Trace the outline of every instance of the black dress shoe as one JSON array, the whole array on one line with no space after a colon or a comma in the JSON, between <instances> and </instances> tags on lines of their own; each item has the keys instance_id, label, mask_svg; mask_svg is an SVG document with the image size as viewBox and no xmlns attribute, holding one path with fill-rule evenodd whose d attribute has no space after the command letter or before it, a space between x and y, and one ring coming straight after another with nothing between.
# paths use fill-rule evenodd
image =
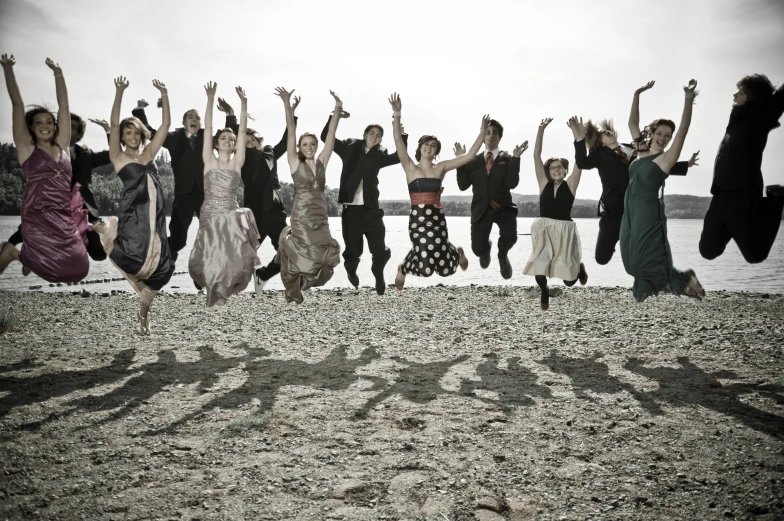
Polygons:
<instances>
[{"instance_id":1,"label":"black dress shoe","mask_svg":"<svg viewBox=\"0 0 784 521\"><path fill-rule=\"evenodd\" d=\"M501 274L504 279L509 279L513 276L513 271L512 266L509 260L507 255L500 255L499 253L498 260L499 258L500 270Z\"/></svg>"},{"instance_id":2,"label":"black dress shoe","mask_svg":"<svg viewBox=\"0 0 784 521\"><path fill-rule=\"evenodd\" d=\"M480 266L483 270L489 267L491 260L491 250L492 244L489 240L488 243L488 248L486 253L481 256L480 257Z\"/></svg>"},{"instance_id":3,"label":"black dress shoe","mask_svg":"<svg viewBox=\"0 0 784 521\"><path fill-rule=\"evenodd\" d=\"M359 279L357 274L355 270L349 270L347 267L346 271L349 282L353 285L355 289L358 288L359 284Z\"/></svg>"},{"instance_id":4,"label":"black dress shoe","mask_svg":"<svg viewBox=\"0 0 784 521\"><path fill-rule=\"evenodd\" d=\"M380 277L376 276L375 281L375 287L376 291L379 296L384 295L386 287L386 284L383 278L383 276Z\"/></svg>"},{"instance_id":5,"label":"black dress shoe","mask_svg":"<svg viewBox=\"0 0 784 521\"><path fill-rule=\"evenodd\" d=\"M780 185L770 185L766 187L766 193L767 197L784 197L784 186Z\"/></svg>"}]
</instances>

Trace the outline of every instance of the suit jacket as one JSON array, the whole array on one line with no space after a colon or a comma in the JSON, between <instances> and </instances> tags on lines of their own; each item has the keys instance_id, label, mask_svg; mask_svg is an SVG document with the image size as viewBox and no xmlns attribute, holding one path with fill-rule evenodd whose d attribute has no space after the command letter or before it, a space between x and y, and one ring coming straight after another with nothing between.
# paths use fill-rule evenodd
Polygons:
<instances>
[{"instance_id":1,"label":"suit jacket","mask_svg":"<svg viewBox=\"0 0 784 521\"><path fill-rule=\"evenodd\" d=\"M265 146L263 150L253 149L246 149L245 162L241 170L241 175L244 186L244 197L243 206L251 209L255 215L261 212L272 211L283 211L282 199L279 192L280 186L277 169L277 160L286 153L288 133L286 129L280 142L273 147ZM236 116L226 115L226 127L232 129L236 134L239 130ZM273 197L277 191L278 201Z\"/></svg>"},{"instance_id":2,"label":"suit jacket","mask_svg":"<svg viewBox=\"0 0 784 521\"><path fill-rule=\"evenodd\" d=\"M378 208L379 189L378 175L381 168L401 163L396 152L390 154L387 149L378 144L365 153L364 149L365 143L364 139L352 139L340 140L335 138L334 151L340 156L343 164L339 190L339 203L351 203L361 182L363 187L363 199L365 207ZM331 115L321 134L321 140L326 141L330 122L332 117ZM403 141L407 144L408 135L403 133Z\"/></svg>"},{"instance_id":3,"label":"suit jacket","mask_svg":"<svg viewBox=\"0 0 784 521\"><path fill-rule=\"evenodd\" d=\"M80 185L80 193L85 204L92 216L96 218L100 217L97 203L91 189L92 177L92 170L110 163L108 150L96 153L86 147L74 145L70 147L70 153L72 169L72 175L71 186L78 182Z\"/></svg>"},{"instance_id":4,"label":"suit jacket","mask_svg":"<svg viewBox=\"0 0 784 521\"><path fill-rule=\"evenodd\" d=\"M459 190L464 191L473 186L473 197L471 205L471 224L477 222L485 213L493 201L503 207L517 209L510 192L519 184L520 158L512 156L502 150L494 160L489 176L486 169L485 153L479 153L467 164L457 169L457 179Z\"/></svg>"},{"instance_id":5,"label":"suit jacket","mask_svg":"<svg viewBox=\"0 0 784 521\"><path fill-rule=\"evenodd\" d=\"M600 198L598 214L606 213L610 215L623 215L625 193L629 184L629 165L636 158L636 154L629 158L629 164L625 163L621 157L613 150L606 146L594 147L587 152L584 139L574 142L575 150L575 160L577 167L583 170L589 170L597 168L602 184L602 194ZM670 175L686 175L688 168L688 162L684 161L676 163L670 171ZM606 209L602 213L602 206Z\"/></svg>"},{"instance_id":6,"label":"suit jacket","mask_svg":"<svg viewBox=\"0 0 784 521\"><path fill-rule=\"evenodd\" d=\"M195 140L194 146L191 145L184 128L179 128L168 133L167 137L163 145L169 152L175 180L175 196L191 194L195 189L203 194L204 190L203 176L204 172L204 164L202 156L202 151L204 136L204 130L200 129ZM132 112L134 116L140 119L154 136L156 132L148 123L144 109L135 108Z\"/></svg>"}]
</instances>

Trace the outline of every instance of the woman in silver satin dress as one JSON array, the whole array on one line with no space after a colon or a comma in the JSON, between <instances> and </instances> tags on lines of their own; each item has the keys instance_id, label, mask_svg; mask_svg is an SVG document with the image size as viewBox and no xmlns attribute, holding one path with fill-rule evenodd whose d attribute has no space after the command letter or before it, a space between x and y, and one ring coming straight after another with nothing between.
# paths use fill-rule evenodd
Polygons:
<instances>
[{"instance_id":1,"label":"woman in silver satin dress","mask_svg":"<svg viewBox=\"0 0 784 521\"><path fill-rule=\"evenodd\" d=\"M205 198L201 208L198 233L189 260L189 273L195 283L206 290L208 307L223 305L230 296L245 289L250 282L255 267L260 264L256 251L260 244L258 228L251 209L238 207L237 192L241 177L240 172L245 160L245 146L247 119L247 99L242 88L238 86L236 91L241 100L241 118L237 137L230 128L219 130L212 141L205 137L203 148ZM212 135L213 106L217 84L210 81L205 87L208 99L205 120L204 136ZM217 158L213 150L218 152Z\"/></svg>"},{"instance_id":2,"label":"woman in silver satin dress","mask_svg":"<svg viewBox=\"0 0 784 521\"><path fill-rule=\"evenodd\" d=\"M324 194L326 166L332 153L342 104L338 96L330 91L336 102L323 150L316 160L315 156L318 146L318 139L314 134L304 133L299 137L298 152L295 140L295 123L290 102L291 93L278 86L276 93L284 102L288 133L287 156L291 171L295 194L291 212L290 225L281 232L279 248L276 261L281 265L281 274L287 302L303 303L302 291L323 285L332 278L334 268L340 262L340 245L332 238L329 228L327 206Z\"/></svg>"}]
</instances>

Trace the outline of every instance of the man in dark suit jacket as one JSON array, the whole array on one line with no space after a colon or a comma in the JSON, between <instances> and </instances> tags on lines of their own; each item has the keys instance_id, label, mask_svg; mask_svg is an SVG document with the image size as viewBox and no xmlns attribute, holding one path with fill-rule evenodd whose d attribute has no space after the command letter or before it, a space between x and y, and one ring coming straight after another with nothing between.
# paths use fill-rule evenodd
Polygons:
<instances>
[{"instance_id":1,"label":"man in dark suit jacket","mask_svg":"<svg viewBox=\"0 0 784 521\"><path fill-rule=\"evenodd\" d=\"M287 129L285 129L281 141L273 147L263 145L263 138L254 129L246 128L246 151L245 162L241 170L241 176L244 187L244 195L243 206L252 210L259 231L261 243L267 236L277 252L281 231L287 226L283 203L281 199L277 160L287 152ZM268 280L280 273L281 266L273 259L268 265L255 270L254 279L256 292L260 292ZM222 98L218 98L218 109L226 113L226 128L230 128L236 133L240 130L233 108ZM295 97L292 106L292 113L299 103L299 97Z\"/></svg>"},{"instance_id":2,"label":"man in dark suit jacket","mask_svg":"<svg viewBox=\"0 0 784 521\"><path fill-rule=\"evenodd\" d=\"M341 158L343 164L339 190L339 203L343 203L342 218L342 231L345 247L343 255L345 268L350 282L355 287L359 287L359 280L356 272L363 249L363 235L367 240L372 257L371 270L375 278L375 289L379 295L384 295L386 287L383 272L385 266L391 256L391 251L385 246L385 226L383 222L384 211L379 208L378 176L380 169L400 162L397 152L390 154L381 144L383 136L383 128L375 123L366 127L362 139L335 140L334 150ZM321 134L322 141L326 141L331 115ZM349 117L349 113L343 112L340 117ZM403 140L407 143L407 134L403 134Z\"/></svg>"},{"instance_id":3,"label":"man in dark suit jacket","mask_svg":"<svg viewBox=\"0 0 784 521\"><path fill-rule=\"evenodd\" d=\"M108 150L97 153L86 147L77 145L84 135L86 130L86 123L78 114L71 113L71 138L69 151L72 170L71 188L76 183L80 183L80 191L85 207L89 212L88 219L90 223L96 223L100 221L100 216L95 198L91 188L93 169L109 164L109 154ZM104 250L98 232L88 231L86 237L88 242L86 249L91 259L98 261L105 260L107 256ZM21 227L7 241L16 246L23 242ZM108 139L109 128L108 123L92 120L104 128Z\"/></svg>"},{"instance_id":4,"label":"man in dark suit jacket","mask_svg":"<svg viewBox=\"0 0 784 521\"><path fill-rule=\"evenodd\" d=\"M170 131L163 145L169 152L175 180L175 194L169 228L169 236L168 240L172 256L176 260L178 253L187 243L187 235L194 213L199 217L204 198L204 165L202 154L204 134L198 109L190 109L183 116L183 127ZM148 123L145 112L146 102L140 100L132 114L141 120L154 136L155 130Z\"/></svg>"},{"instance_id":5,"label":"man in dark suit jacket","mask_svg":"<svg viewBox=\"0 0 784 521\"><path fill-rule=\"evenodd\" d=\"M467 164L457 169L457 179L459 190L464 191L473 186L473 197L471 205L471 230L472 252L480 258L480 265L483 269L488 267L490 263L492 245L489 239L493 224L499 227L498 254L501 274L506 279L511 278L513 271L507 256L508 252L517 241L517 207L512 200L511 191L519 184L520 156L527 148L527 142L515 148L512 156L498 148L503 134L503 127L497 120L491 120L484 141L485 150Z\"/></svg>"}]
</instances>

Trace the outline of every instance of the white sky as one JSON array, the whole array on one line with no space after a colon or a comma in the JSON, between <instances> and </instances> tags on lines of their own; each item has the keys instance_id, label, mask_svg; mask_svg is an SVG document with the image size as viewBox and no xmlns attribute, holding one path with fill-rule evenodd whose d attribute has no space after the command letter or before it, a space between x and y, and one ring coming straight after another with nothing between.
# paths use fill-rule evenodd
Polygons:
<instances>
[{"instance_id":1,"label":"white sky","mask_svg":"<svg viewBox=\"0 0 784 521\"><path fill-rule=\"evenodd\" d=\"M85 117L109 119L114 90L113 77L125 74L131 83L124 97L123 113L128 115L139 97L152 102L147 112L154 127L161 120L151 79L164 80L169 90L174 124L188 108L198 108L203 115L206 102L203 86L209 79L218 82L218 94L240 109L233 86L242 85L249 96L249 110L267 144L277 143L285 124L282 103L272 90L279 84L301 95L299 130L319 134L333 105L328 89L338 92L352 116L338 127L338 138L359 137L367 123L382 123L386 132L384 144L394 150L388 95L396 90L403 99L403 122L413 145L422 134L437 134L444 146L441 158L449 158L454 141L470 145L476 137L482 114L489 113L506 127L501 148L511 151L515 144L529 139L529 150L524 154L518 193L536 193L532 153L537 126L542 117L555 117L545 136L544 157L556 155L573 159L572 135L564 122L573 114L596 120L612 116L624 142L630 139L626 125L634 89L653 79L657 86L642 95L641 124L662 116L679 123L683 100L682 85L696 77L700 92L682 159L701 149L700 166L668 182L667 193L709 195L714 156L726 127L737 80L748 73L765 73L777 85L784 80L784 3L778 0L536 1L449 1L261 0L253 2L71 0L1 0L0 5L0 51L17 56L16 74L25 103L55 103L54 80L44 61L49 56L61 64L67 81L71 110ZM771 132L762 168L766 184L784 184L784 128ZM407 199L405 175L399 166L381 170L381 199ZM10 101L0 93L0 142L11 142ZM598 198L602 188L594 170L583 177L578 198ZM90 123L83 143L101 150L107 144L101 129ZM329 187L338 187L341 164L335 154L326 173ZM460 195L454 175L451 171L445 182L445 195ZM290 181L289 169L281 162L281 181ZM215 111L220 126L224 115Z\"/></svg>"}]
</instances>

